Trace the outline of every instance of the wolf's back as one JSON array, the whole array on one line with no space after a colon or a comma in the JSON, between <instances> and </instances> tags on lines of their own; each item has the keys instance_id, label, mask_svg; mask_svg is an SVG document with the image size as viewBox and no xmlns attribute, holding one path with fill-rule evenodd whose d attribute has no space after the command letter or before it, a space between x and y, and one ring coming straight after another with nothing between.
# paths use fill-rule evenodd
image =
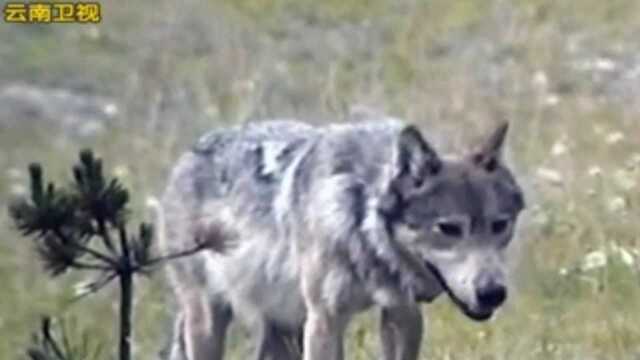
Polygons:
<instances>
[{"instance_id":1,"label":"wolf's back","mask_svg":"<svg viewBox=\"0 0 640 360\"><path fill-rule=\"evenodd\" d=\"M216 185L221 194L214 193L209 195L225 195L224 190L232 190L235 184L241 183L246 186L248 182L264 186L277 182L284 171L303 144L317 137L318 130L302 123L290 121L272 121L260 123L253 123L225 130L212 132L203 136L193 148L192 152L204 158L212 167L208 169L217 176L208 185Z\"/></svg>"},{"instance_id":2,"label":"wolf's back","mask_svg":"<svg viewBox=\"0 0 640 360\"><path fill-rule=\"evenodd\" d=\"M197 219L203 216L202 211L208 202L221 200L236 207L235 211L254 214L257 218L271 215L271 209L274 197L284 173L299 150L319 136L319 131L308 125L291 121L271 121L260 123L253 123L207 133L198 140L191 150L182 155L172 170L167 188L164 194L162 204L167 217L166 222L166 243L163 247L169 250L181 250L186 246L185 241L193 241L186 235L192 233Z\"/></svg>"}]
</instances>

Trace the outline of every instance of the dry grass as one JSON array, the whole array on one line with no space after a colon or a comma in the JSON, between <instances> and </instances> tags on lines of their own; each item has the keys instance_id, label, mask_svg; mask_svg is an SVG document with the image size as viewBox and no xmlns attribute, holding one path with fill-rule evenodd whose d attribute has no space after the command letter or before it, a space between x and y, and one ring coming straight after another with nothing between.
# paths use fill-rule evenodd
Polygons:
<instances>
[{"instance_id":1,"label":"dry grass","mask_svg":"<svg viewBox=\"0 0 640 360\"><path fill-rule=\"evenodd\" d=\"M128 2L104 0L104 23L97 26L0 26L1 85L24 82L110 97L118 111L104 133L90 139L67 136L58 125L31 124L29 116L0 120L0 204L4 209L11 193L21 192L27 162L39 160L60 180L80 147L92 145L135 192L137 216L146 216L142 205L146 196L160 192L171 163L196 135L213 127L264 117L299 117L312 122L341 121L349 104L365 104L420 123L443 149L454 150L483 132L495 121L506 117L513 122L510 144L512 161L527 189L529 207L520 238L516 296L494 321L486 324L472 324L443 298L424 309L430 325L424 359L635 359L640 353L639 276L640 246L638 221L640 158L640 127L637 121L640 72L637 37L640 32L640 2L587 0L562 2L550 0L488 1L397 1L223 0L174 2L167 0ZM4 287L0 300L0 359L17 358L40 313L73 315L108 343L113 339L112 329L105 325L115 320L113 289L78 304L67 305L79 276L53 281L45 279L27 242L15 235L3 211L0 220L0 279ZM168 332L170 310L160 278L144 281L138 301L136 343L139 359L153 359ZM377 334L373 317L366 316L350 329L349 359L372 359L377 357ZM243 331L236 330L232 339L234 358L243 360L247 344Z\"/></svg>"}]
</instances>

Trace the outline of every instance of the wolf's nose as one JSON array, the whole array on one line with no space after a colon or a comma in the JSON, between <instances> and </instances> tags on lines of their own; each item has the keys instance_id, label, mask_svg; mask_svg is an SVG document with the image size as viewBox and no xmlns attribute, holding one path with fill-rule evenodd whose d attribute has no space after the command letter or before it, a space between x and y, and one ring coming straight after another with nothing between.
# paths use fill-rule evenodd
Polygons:
<instances>
[{"instance_id":1,"label":"wolf's nose","mask_svg":"<svg viewBox=\"0 0 640 360\"><path fill-rule=\"evenodd\" d=\"M480 305L484 307L492 308L496 308L502 304L506 300L507 296L507 290L505 286L500 284L488 284L488 285L478 288L476 292L477 298Z\"/></svg>"}]
</instances>

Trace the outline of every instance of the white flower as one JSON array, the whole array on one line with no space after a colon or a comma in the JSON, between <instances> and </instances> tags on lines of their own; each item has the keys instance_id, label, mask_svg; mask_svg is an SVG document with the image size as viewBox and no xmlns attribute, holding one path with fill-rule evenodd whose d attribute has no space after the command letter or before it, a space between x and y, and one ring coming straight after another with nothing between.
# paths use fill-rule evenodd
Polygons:
<instances>
[{"instance_id":1,"label":"white flower","mask_svg":"<svg viewBox=\"0 0 640 360\"><path fill-rule=\"evenodd\" d=\"M635 260L633 256L629 251L624 248L620 248L619 253L620 258L623 263L628 266L633 266Z\"/></svg>"},{"instance_id":2,"label":"white flower","mask_svg":"<svg viewBox=\"0 0 640 360\"><path fill-rule=\"evenodd\" d=\"M146 206L150 208L159 208L160 206L160 202L156 197L152 196L147 196L146 199Z\"/></svg>"},{"instance_id":3,"label":"white flower","mask_svg":"<svg viewBox=\"0 0 640 360\"><path fill-rule=\"evenodd\" d=\"M116 104L112 103L109 103L104 106L103 111L108 117L113 117L117 115L119 111L119 110Z\"/></svg>"},{"instance_id":4,"label":"white flower","mask_svg":"<svg viewBox=\"0 0 640 360\"><path fill-rule=\"evenodd\" d=\"M583 271L587 271L597 269L606 266L608 261L607 256L604 251L592 251L584 256L581 263L580 269Z\"/></svg>"},{"instance_id":5,"label":"white flower","mask_svg":"<svg viewBox=\"0 0 640 360\"><path fill-rule=\"evenodd\" d=\"M612 60L608 58L598 58L593 61L594 69L606 72L608 72L612 71L616 69L616 63Z\"/></svg>"},{"instance_id":6,"label":"white flower","mask_svg":"<svg viewBox=\"0 0 640 360\"><path fill-rule=\"evenodd\" d=\"M567 151L567 147L563 142L559 141L556 141L552 147L551 152L551 154L554 156L558 156L566 153Z\"/></svg>"},{"instance_id":7,"label":"white flower","mask_svg":"<svg viewBox=\"0 0 640 360\"><path fill-rule=\"evenodd\" d=\"M617 68L617 64L610 58L600 57L601 58L590 59L579 62L574 66L579 70L584 71L594 71L609 72L613 71Z\"/></svg>"},{"instance_id":8,"label":"white flower","mask_svg":"<svg viewBox=\"0 0 640 360\"><path fill-rule=\"evenodd\" d=\"M609 201L607 205L609 211L612 212L620 212L626 209L626 201L623 197L617 196L616 196Z\"/></svg>"},{"instance_id":9,"label":"white flower","mask_svg":"<svg viewBox=\"0 0 640 360\"><path fill-rule=\"evenodd\" d=\"M548 78L546 74L543 70L537 70L534 74L532 80L533 84L538 87L542 89L546 89L548 85Z\"/></svg>"},{"instance_id":10,"label":"white flower","mask_svg":"<svg viewBox=\"0 0 640 360\"><path fill-rule=\"evenodd\" d=\"M602 171L602 169L598 166L594 166L596 165L592 166L588 169L588 175L591 176L597 176L601 175Z\"/></svg>"},{"instance_id":11,"label":"white flower","mask_svg":"<svg viewBox=\"0 0 640 360\"><path fill-rule=\"evenodd\" d=\"M634 255L633 253L634 249L629 250L613 242L610 246L611 248L611 253L616 255L619 257L623 264L632 267L635 261Z\"/></svg>"},{"instance_id":12,"label":"white flower","mask_svg":"<svg viewBox=\"0 0 640 360\"><path fill-rule=\"evenodd\" d=\"M553 169L547 168L541 167L543 168L539 168L536 172L536 175L543 180L555 185L559 185L562 184L563 180L562 175L557 171Z\"/></svg>"},{"instance_id":13,"label":"white flower","mask_svg":"<svg viewBox=\"0 0 640 360\"><path fill-rule=\"evenodd\" d=\"M625 249L621 249L624 250L624 251L620 253L620 261L621 259L623 263L628 266L633 266L634 262L635 264L635 259L634 259L632 254Z\"/></svg>"},{"instance_id":14,"label":"white flower","mask_svg":"<svg viewBox=\"0 0 640 360\"><path fill-rule=\"evenodd\" d=\"M126 165L117 165L113 170L114 177L115 176L121 178L127 177L129 174L129 170Z\"/></svg>"},{"instance_id":15,"label":"white flower","mask_svg":"<svg viewBox=\"0 0 640 360\"><path fill-rule=\"evenodd\" d=\"M563 276L567 276L569 274L569 270L568 269L563 267L564 268L560 268L558 274L559 272L559 275Z\"/></svg>"},{"instance_id":16,"label":"white flower","mask_svg":"<svg viewBox=\"0 0 640 360\"><path fill-rule=\"evenodd\" d=\"M28 195L28 191L26 186L20 183L15 183L11 185L9 189L9 193L13 196L18 197L22 197Z\"/></svg>"},{"instance_id":17,"label":"white flower","mask_svg":"<svg viewBox=\"0 0 640 360\"><path fill-rule=\"evenodd\" d=\"M560 101L560 97L556 94L550 94L546 96L544 101L545 105L549 106L553 106L557 105Z\"/></svg>"},{"instance_id":18,"label":"white flower","mask_svg":"<svg viewBox=\"0 0 640 360\"><path fill-rule=\"evenodd\" d=\"M612 145L618 143L624 139L624 135L623 133L618 131L619 132L613 132L608 134L605 138L605 142L608 144Z\"/></svg>"}]
</instances>

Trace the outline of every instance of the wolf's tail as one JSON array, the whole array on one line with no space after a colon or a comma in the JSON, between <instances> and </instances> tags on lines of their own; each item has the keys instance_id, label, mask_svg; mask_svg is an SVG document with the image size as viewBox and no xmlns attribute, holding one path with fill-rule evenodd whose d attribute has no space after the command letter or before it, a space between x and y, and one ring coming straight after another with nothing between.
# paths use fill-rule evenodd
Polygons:
<instances>
[{"instance_id":1,"label":"wolf's tail","mask_svg":"<svg viewBox=\"0 0 640 360\"><path fill-rule=\"evenodd\" d=\"M235 247L234 241L236 236L224 230L224 226L219 223L210 221L205 214L194 221L192 232L194 237L193 241L199 244L203 247L218 253L222 253ZM155 237L160 249L165 252L170 248L167 242L167 228L165 212L159 200L153 196L149 196L146 201L147 206L153 213L155 228Z\"/></svg>"}]
</instances>

